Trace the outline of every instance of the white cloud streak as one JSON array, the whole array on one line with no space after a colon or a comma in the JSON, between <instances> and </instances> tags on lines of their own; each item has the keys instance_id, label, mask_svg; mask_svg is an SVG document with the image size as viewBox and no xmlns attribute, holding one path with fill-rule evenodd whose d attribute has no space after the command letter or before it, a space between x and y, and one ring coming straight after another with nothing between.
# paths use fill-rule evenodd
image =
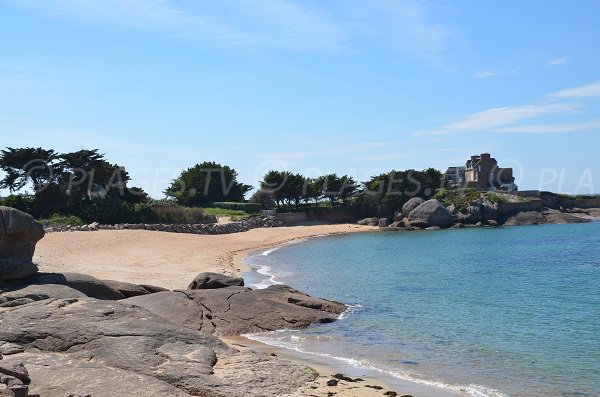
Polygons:
<instances>
[{"instance_id":1,"label":"white cloud streak","mask_svg":"<svg viewBox=\"0 0 600 397\"><path fill-rule=\"evenodd\" d=\"M483 72L478 72L473 75L474 78L477 79L484 79L493 77L498 75L498 73L497 72L489 71L481 71Z\"/></svg>"},{"instance_id":2,"label":"white cloud streak","mask_svg":"<svg viewBox=\"0 0 600 397\"><path fill-rule=\"evenodd\" d=\"M563 90L557 92L550 95L550 97L557 99L563 99L580 98L593 97L600 96L600 81L598 81L593 83L576 87Z\"/></svg>"},{"instance_id":3,"label":"white cloud streak","mask_svg":"<svg viewBox=\"0 0 600 397\"><path fill-rule=\"evenodd\" d=\"M567 57L558 57L560 58L556 58L549 61L548 62L547 64L551 66L562 65L570 63L570 59Z\"/></svg>"},{"instance_id":4,"label":"white cloud streak","mask_svg":"<svg viewBox=\"0 0 600 397\"><path fill-rule=\"evenodd\" d=\"M546 124L526 125L502 128L494 130L497 132L506 133L535 134L545 134L562 133L577 132L595 129L600 130L600 120L595 120L595 121L584 123L574 123L552 124Z\"/></svg>"},{"instance_id":5,"label":"white cloud streak","mask_svg":"<svg viewBox=\"0 0 600 397\"><path fill-rule=\"evenodd\" d=\"M105 25L127 29L152 31L173 36L196 40L211 45L229 48L257 48L266 47L294 51L313 51L334 52L353 49L368 41L369 45L386 47L429 65L444 65L443 56L448 44L450 32L448 27L428 22L428 10L423 3L404 0L334 0L324 5L318 2L310 3L294 0L223 0L215 1L163 0L7 0L11 3L50 17L76 23Z\"/></svg>"},{"instance_id":6,"label":"white cloud streak","mask_svg":"<svg viewBox=\"0 0 600 397\"><path fill-rule=\"evenodd\" d=\"M466 132L479 131L483 132L488 131L513 124L517 122L550 114L565 113L573 112L579 106L572 104L549 104L547 105L528 105L494 108L472 114L458 121L446 124L436 129L425 131L415 132L416 136L425 135L441 135Z\"/></svg>"},{"instance_id":7,"label":"white cloud streak","mask_svg":"<svg viewBox=\"0 0 600 397\"><path fill-rule=\"evenodd\" d=\"M586 131L600 128L600 119L589 122L521 124L517 123L545 116L551 116L577 113L582 108L581 104L564 102L564 100L573 100L600 96L600 81L589 84L565 89L551 94L545 97L546 104L537 104L492 108L469 115L457 121L445 124L437 128L413 132L413 136L442 136L450 134L466 133L475 131L483 133L547 134ZM554 103L546 101L553 98Z\"/></svg>"}]
</instances>

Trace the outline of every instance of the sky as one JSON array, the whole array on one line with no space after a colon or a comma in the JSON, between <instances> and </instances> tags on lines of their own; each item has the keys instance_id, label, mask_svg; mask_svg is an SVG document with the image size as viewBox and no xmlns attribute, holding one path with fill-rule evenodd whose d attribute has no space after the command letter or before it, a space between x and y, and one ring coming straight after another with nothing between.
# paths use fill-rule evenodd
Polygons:
<instances>
[{"instance_id":1,"label":"sky","mask_svg":"<svg viewBox=\"0 0 600 397\"><path fill-rule=\"evenodd\" d=\"M389 170L436 168L463 165L471 155L489 151L503 167L513 167L520 190L537 189L579 194L600 193L600 2L593 0L565 1L357 0L0 0L0 147L40 146L61 152L97 148L111 161L125 166L135 186L141 186L155 198L162 198L165 187L184 169L204 161L215 161L237 169L240 181L256 186L268 169L285 169L311 176L334 172L351 175L360 181Z\"/></svg>"}]
</instances>

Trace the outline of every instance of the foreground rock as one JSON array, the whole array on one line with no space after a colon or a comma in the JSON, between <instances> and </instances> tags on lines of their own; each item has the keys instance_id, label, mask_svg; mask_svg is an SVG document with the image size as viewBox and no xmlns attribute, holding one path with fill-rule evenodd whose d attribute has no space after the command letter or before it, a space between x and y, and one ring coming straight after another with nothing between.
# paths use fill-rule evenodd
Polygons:
<instances>
[{"instance_id":1,"label":"foreground rock","mask_svg":"<svg viewBox=\"0 0 600 397\"><path fill-rule=\"evenodd\" d=\"M256 354L244 355L230 348L214 336L178 325L137 305L112 301L104 301L88 298L48 299L5 310L0 316L0 340L22 346L26 351L4 359L9 363L21 361L27 366L32 379L31 390L46 397L63 397L70 394L79 395L89 394L95 397L126 395L173 396L202 396L206 397L279 395L289 393L317 376L312 370L265 355ZM241 371L247 361L256 363L260 377L253 371ZM218 361L223 363L220 368L215 367Z\"/></svg>"},{"instance_id":2,"label":"foreground rock","mask_svg":"<svg viewBox=\"0 0 600 397\"><path fill-rule=\"evenodd\" d=\"M233 286L244 286L244 282L243 278L239 277L232 277L217 273L208 272L204 272L195 277L188 287L189 290L198 289L212 289L223 288Z\"/></svg>"},{"instance_id":3,"label":"foreground rock","mask_svg":"<svg viewBox=\"0 0 600 397\"><path fill-rule=\"evenodd\" d=\"M410 212L408 218L411 226L420 227L424 228L433 226L443 228L450 227L453 223L454 220L452 215L447 208L442 205L438 200L432 199L424 202Z\"/></svg>"},{"instance_id":4,"label":"foreground rock","mask_svg":"<svg viewBox=\"0 0 600 397\"><path fill-rule=\"evenodd\" d=\"M247 333L269 331L286 328L302 328L313 324L334 322L347 307L343 304L312 297L285 285L275 285L265 289L254 290L242 287L165 292L126 299L122 302L142 307L165 319L181 326L219 335L236 335Z\"/></svg>"},{"instance_id":5,"label":"foreground rock","mask_svg":"<svg viewBox=\"0 0 600 397\"><path fill-rule=\"evenodd\" d=\"M12 280L24 278L36 273L38 269L36 265L32 263L33 256L36 244L44 235L43 227L30 215L10 207L0 206L0 280Z\"/></svg>"}]
</instances>

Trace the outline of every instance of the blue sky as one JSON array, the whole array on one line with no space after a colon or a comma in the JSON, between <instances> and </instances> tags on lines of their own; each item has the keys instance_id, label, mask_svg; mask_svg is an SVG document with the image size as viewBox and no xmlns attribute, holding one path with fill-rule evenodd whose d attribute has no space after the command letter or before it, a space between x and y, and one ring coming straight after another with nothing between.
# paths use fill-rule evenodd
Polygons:
<instances>
[{"instance_id":1,"label":"blue sky","mask_svg":"<svg viewBox=\"0 0 600 397\"><path fill-rule=\"evenodd\" d=\"M0 146L41 146L63 151L97 147L112 161L126 166L134 181L158 199L170 180L185 168L208 159L236 167L243 182L256 185L267 170L283 168L313 176L327 172L348 173L361 180L387 170L462 165L471 154L490 152L505 166L513 166L520 188L576 193L600 192L600 30L598 1L529 1L277 0L0 0Z\"/></svg>"}]
</instances>

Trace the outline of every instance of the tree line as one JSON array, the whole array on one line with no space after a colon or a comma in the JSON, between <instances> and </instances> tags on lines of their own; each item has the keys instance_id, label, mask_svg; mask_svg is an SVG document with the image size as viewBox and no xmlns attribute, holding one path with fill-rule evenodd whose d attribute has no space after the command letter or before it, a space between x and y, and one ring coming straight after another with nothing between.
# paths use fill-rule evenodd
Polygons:
<instances>
[{"instance_id":1,"label":"tree line","mask_svg":"<svg viewBox=\"0 0 600 397\"><path fill-rule=\"evenodd\" d=\"M150 206L157 204L142 189L129 186L130 178L124 167L108 161L98 149L61 153L51 149L37 148L9 148L0 151L0 168L5 174L0 183L0 188L9 190L12 195L3 199L0 204L20 207L38 218L55 214L74 215L86 220L105 221L114 223L153 218L147 214ZM269 170L264 176L257 190L248 200L267 207L297 209L301 206L311 205L318 206L325 200L330 206L391 204L400 205L411 197L418 196L426 198L431 197L443 184L441 172L432 168L420 171L415 170L393 171L374 176L365 182L358 182L351 176L332 173L312 178L288 171ZM182 171L180 175L171 182L164 192L168 204L188 207L209 207L216 202L247 202L245 197L254 187L238 181L238 173L231 167L214 162L202 162ZM32 194L18 193L26 188L31 188Z\"/></svg>"}]
</instances>

